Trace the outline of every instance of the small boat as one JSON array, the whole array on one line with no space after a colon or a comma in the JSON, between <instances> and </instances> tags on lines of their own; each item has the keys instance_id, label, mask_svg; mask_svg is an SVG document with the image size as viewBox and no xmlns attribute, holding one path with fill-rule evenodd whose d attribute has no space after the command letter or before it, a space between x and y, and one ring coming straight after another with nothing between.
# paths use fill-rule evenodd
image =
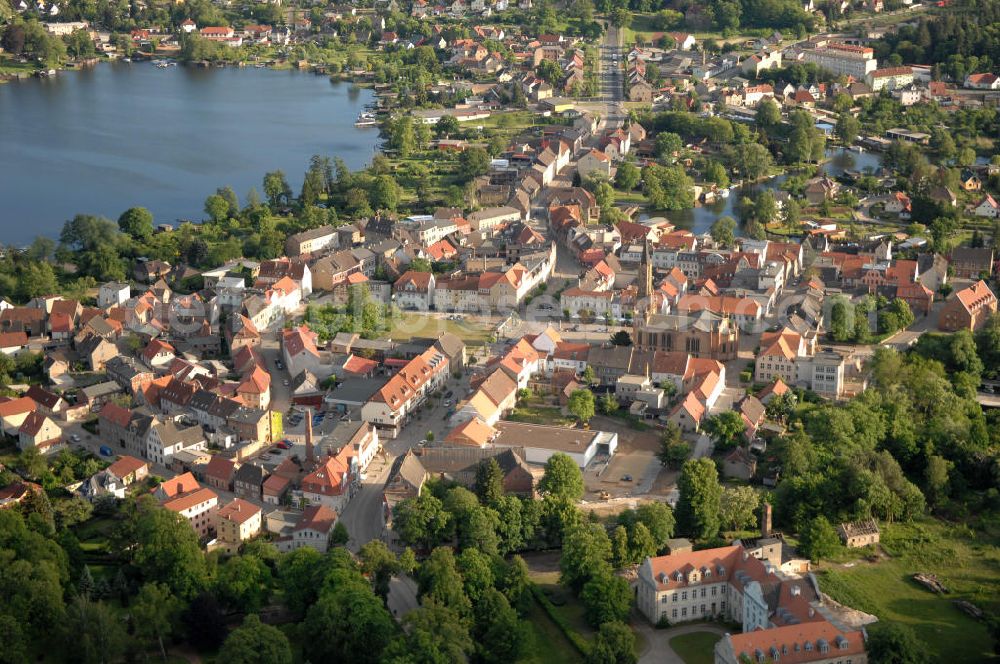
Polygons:
<instances>
[{"instance_id":1,"label":"small boat","mask_svg":"<svg viewBox=\"0 0 1000 664\"><path fill-rule=\"evenodd\" d=\"M129 57L126 57L121 60L126 63L131 63L132 61L133 60Z\"/></svg>"},{"instance_id":2,"label":"small boat","mask_svg":"<svg viewBox=\"0 0 1000 664\"><path fill-rule=\"evenodd\" d=\"M728 188L724 188L719 190L718 195L722 198L728 198L730 194L730 190Z\"/></svg>"},{"instance_id":3,"label":"small boat","mask_svg":"<svg viewBox=\"0 0 1000 664\"><path fill-rule=\"evenodd\" d=\"M266 68L267 65L262 63L258 63L253 66L256 68Z\"/></svg>"},{"instance_id":4,"label":"small boat","mask_svg":"<svg viewBox=\"0 0 1000 664\"><path fill-rule=\"evenodd\" d=\"M372 113L362 112L358 117L355 123L355 127L370 127L377 126L378 122L376 116Z\"/></svg>"}]
</instances>

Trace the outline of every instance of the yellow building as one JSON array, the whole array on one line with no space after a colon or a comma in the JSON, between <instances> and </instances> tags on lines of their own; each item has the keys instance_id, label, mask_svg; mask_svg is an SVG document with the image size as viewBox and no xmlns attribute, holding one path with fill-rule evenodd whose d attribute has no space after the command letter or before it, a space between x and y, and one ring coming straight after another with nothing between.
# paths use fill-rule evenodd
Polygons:
<instances>
[{"instance_id":1,"label":"yellow building","mask_svg":"<svg viewBox=\"0 0 1000 664\"><path fill-rule=\"evenodd\" d=\"M260 533L262 528L262 513L261 508L245 500L237 498L220 509L217 515L217 535L220 547L228 553L235 553L243 542L248 540Z\"/></svg>"}]
</instances>

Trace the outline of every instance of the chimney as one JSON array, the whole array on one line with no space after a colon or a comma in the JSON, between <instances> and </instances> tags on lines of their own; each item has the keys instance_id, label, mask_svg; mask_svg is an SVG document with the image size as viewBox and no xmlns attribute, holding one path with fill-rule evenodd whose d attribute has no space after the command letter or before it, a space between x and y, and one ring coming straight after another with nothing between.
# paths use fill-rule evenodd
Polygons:
<instances>
[{"instance_id":1,"label":"chimney","mask_svg":"<svg viewBox=\"0 0 1000 664\"><path fill-rule=\"evenodd\" d=\"M772 506L766 502L762 504L761 525L761 537L769 537L772 532Z\"/></svg>"},{"instance_id":2,"label":"chimney","mask_svg":"<svg viewBox=\"0 0 1000 664\"><path fill-rule=\"evenodd\" d=\"M312 412L311 408L306 408L305 413L306 420L305 429L306 459L311 465L315 460L315 455L313 442L312 421Z\"/></svg>"}]
</instances>

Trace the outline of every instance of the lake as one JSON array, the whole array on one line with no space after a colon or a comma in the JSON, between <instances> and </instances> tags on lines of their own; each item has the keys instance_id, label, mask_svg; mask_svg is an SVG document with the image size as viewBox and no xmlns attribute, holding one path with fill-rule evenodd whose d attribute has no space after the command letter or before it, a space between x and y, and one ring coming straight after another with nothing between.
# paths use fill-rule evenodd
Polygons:
<instances>
[{"instance_id":1,"label":"lake","mask_svg":"<svg viewBox=\"0 0 1000 664\"><path fill-rule=\"evenodd\" d=\"M78 213L100 214L113 219L130 206L145 206L153 212L156 223L176 223L179 219L202 220L204 199L221 186L231 186L243 202L252 186L263 196L261 183L265 171L283 169L296 195L312 154L341 158L354 170L369 164L378 142L378 130L354 128L355 118L372 99L372 92L305 72L249 68L156 67L149 63L112 63L78 71L62 72L50 79L31 79L0 86L0 244L27 244L37 235L57 236L65 221Z\"/></svg>"},{"instance_id":2,"label":"lake","mask_svg":"<svg viewBox=\"0 0 1000 664\"><path fill-rule=\"evenodd\" d=\"M734 187L729 198L721 198L712 203L690 209L668 212L666 217L679 228L690 230L697 235L708 232L713 223L720 217L729 216L739 221L740 217L738 210L742 189ZM856 171L877 170L881 167L882 159L881 154L870 152L860 153L842 148L828 148L827 159L820 169L832 177L838 177L848 170ZM787 175L780 175L756 185L755 190L769 189L776 190L787 179ZM742 233L742 225L737 230L738 235Z\"/></svg>"}]
</instances>

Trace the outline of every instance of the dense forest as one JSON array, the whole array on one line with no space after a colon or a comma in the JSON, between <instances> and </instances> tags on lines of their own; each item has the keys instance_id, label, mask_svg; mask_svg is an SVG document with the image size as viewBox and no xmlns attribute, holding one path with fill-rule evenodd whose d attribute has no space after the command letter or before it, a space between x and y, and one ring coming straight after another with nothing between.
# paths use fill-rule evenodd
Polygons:
<instances>
[{"instance_id":1,"label":"dense forest","mask_svg":"<svg viewBox=\"0 0 1000 664\"><path fill-rule=\"evenodd\" d=\"M940 13L920 18L915 25L902 24L897 31L886 35L874 45L878 61L893 64L933 64L936 78L949 77L960 82L968 74L992 71L1000 60L1000 0L962 0L953 4Z\"/></svg>"}]
</instances>

